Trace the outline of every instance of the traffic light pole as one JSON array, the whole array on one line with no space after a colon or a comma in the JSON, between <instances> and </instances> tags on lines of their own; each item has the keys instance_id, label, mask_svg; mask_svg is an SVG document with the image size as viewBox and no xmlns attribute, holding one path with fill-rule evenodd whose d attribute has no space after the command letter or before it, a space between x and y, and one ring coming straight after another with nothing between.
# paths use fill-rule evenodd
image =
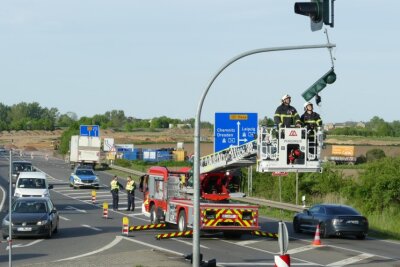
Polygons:
<instances>
[{"instance_id":1,"label":"traffic light pole","mask_svg":"<svg viewBox=\"0 0 400 267\"><path fill-rule=\"evenodd\" d=\"M194 211L193 238L192 263L194 267L200 267L200 127L202 106L210 88L218 76L229 66L240 59L252 55L262 53L278 51L298 50L313 49L326 48L330 49L337 46L328 42L327 44L316 45L293 46L264 48L252 50L242 53L226 62L212 77L203 93L198 105L195 121L194 148L194 187L194 201L193 205Z\"/></svg>"}]
</instances>

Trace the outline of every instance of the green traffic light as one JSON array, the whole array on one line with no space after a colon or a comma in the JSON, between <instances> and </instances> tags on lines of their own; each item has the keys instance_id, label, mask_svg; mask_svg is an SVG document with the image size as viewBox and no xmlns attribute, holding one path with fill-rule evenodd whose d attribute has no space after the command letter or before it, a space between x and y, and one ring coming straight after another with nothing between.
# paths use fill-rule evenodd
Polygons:
<instances>
[{"instance_id":1,"label":"green traffic light","mask_svg":"<svg viewBox=\"0 0 400 267\"><path fill-rule=\"evenodd\" d=\"M309 101L325 88L327 84L331 84L335 82L336 80L336 75L333 68L330 70L313 84L313 85L303 92L302 97L307 101Z\"/></svg>"}]
</instances>

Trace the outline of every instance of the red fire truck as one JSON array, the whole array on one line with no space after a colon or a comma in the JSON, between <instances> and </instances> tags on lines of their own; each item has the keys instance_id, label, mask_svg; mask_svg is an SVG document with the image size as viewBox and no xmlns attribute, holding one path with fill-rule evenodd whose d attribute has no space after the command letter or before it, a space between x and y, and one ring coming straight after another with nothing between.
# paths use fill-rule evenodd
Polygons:
<instances>
[{"instance_id":1,"label":"red fire truck","mask_svg":"<svg viewBox=\"0 0 400 267\"><path fill-rule=\"evenodd\" d=\"M200 179L200 229L203 231L209 231L222 232L228 236L240 236L243 232L257 230L260 228L258 224L258 206L239 203L235 203L230 200L230 194L239 192L240 187L241 175L236 172L231 172L220 171L201 174ZM194 216L193 203L193 178L191 174L190 168L183 168L178 171L171 171L164 167L157 167L149 168L147 184L148 189L145 194L144 208L146 213L150 216L151 223L155 224L163 221L170 224L178 226L179 231L184 231L188 228L193 227Z\"/></svg>"}]
</instances>

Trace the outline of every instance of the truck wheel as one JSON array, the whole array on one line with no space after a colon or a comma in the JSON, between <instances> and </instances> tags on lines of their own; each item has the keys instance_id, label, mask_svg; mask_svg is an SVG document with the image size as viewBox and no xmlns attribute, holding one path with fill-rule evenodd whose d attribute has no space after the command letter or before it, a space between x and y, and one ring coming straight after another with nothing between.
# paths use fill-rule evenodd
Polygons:
<instances>
[{"instance_id":1,"label":"truck wheel","mask_svg":"<svg viewBox=\"0 0 400 267\"><path fill-rule=\"evenodd\" d=\"M178 220L178 229L181 233L182 232L187 230L187 223L185 210L181 210L179 213Z\"/></svg>"},{"instance_id":2,"label":"truck wheel","mask_svg":"<svg viewBox=\"0 0 400 267\"><path fill-rule=\"evenodd\" d=\"M156 209L155 205L152 205L150 211L150 223L153 224L158 224L159 222L158 218L157 217Z\"/></svg>"}]
</instances>

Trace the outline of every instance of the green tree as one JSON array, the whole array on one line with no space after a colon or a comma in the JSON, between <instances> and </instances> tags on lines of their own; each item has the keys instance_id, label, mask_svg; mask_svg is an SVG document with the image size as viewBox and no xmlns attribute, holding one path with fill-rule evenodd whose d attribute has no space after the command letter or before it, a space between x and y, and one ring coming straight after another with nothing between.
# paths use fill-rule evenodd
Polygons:
<instances>
[{"instance_id":1,"label":"green tree","mask_svg":"<svg viewBox=\"0 0 400 267\"><path fill-rule=\"evenodd\" d=\"M366 152L366 158L367 162L369 162L384 158L386 157L385 152L381 149L373 149Z\"/></svg>"}]
</instances>

